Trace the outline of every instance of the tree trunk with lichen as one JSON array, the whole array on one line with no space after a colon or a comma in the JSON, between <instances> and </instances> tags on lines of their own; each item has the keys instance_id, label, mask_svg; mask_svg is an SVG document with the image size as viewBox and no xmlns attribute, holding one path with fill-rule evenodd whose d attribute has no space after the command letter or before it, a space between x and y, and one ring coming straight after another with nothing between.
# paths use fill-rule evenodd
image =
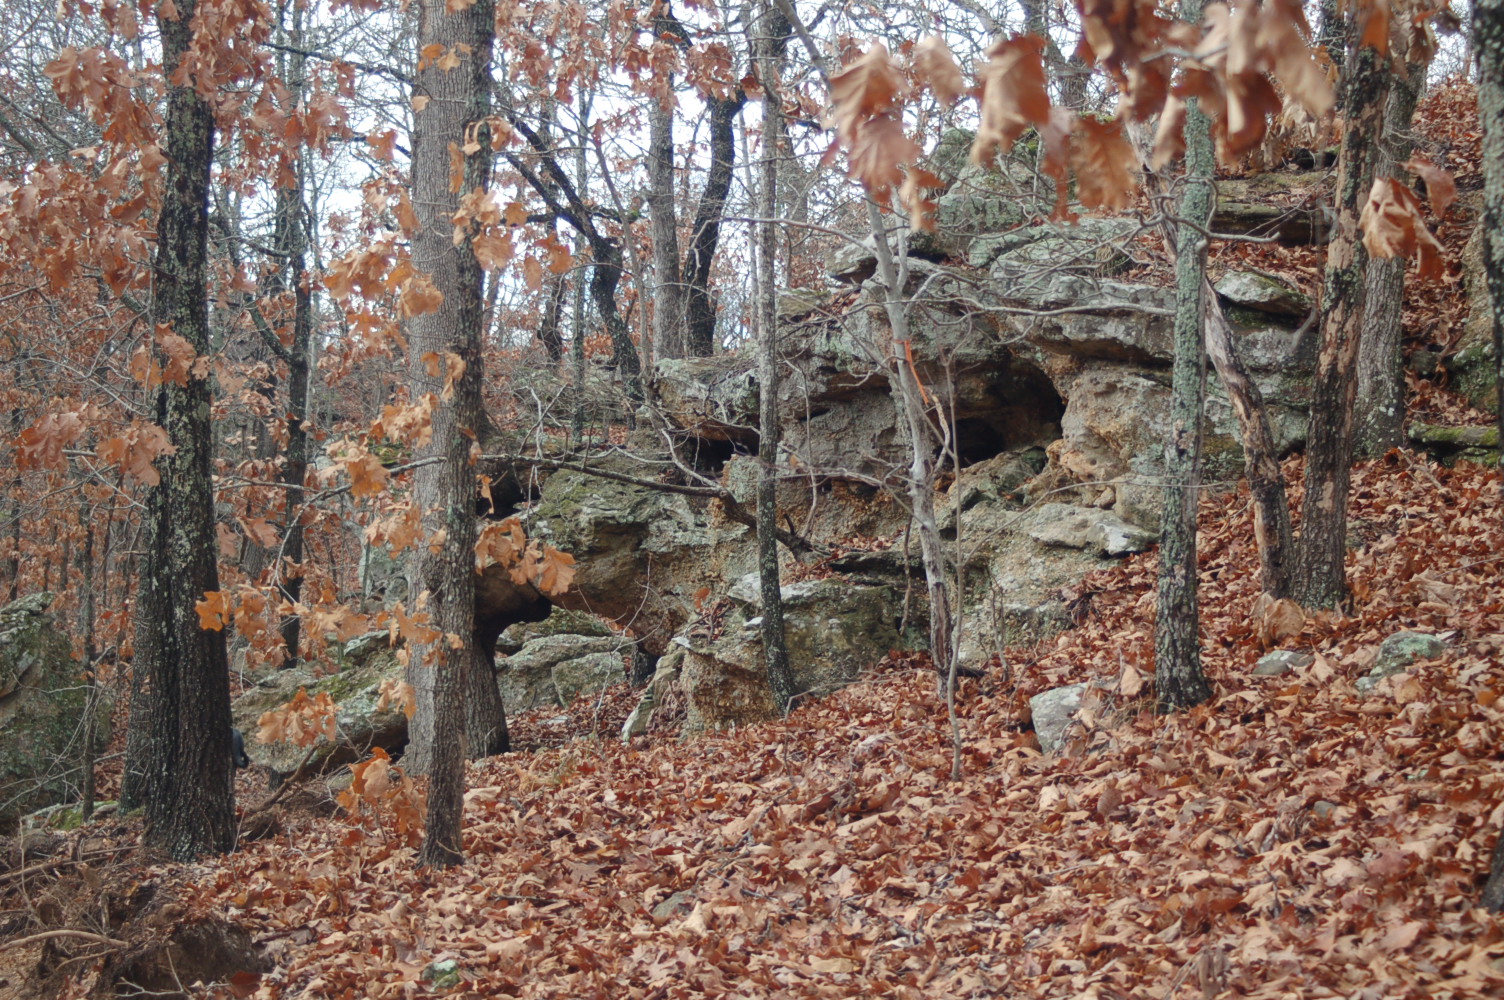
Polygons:
<instances>
[{"instance_id":1,"label":"tree trunk with lichen","mask_svg":"<svg viewBox=\"0 0 1504 1000\"><path fill-rule=\"evenodd\" d=\"M778 406L780 360L778 356L775 261L777 238L775 225L779 145L783 132L780 98L779 65L783 59L789 27L787 20L769 4L765 4L754 28L754 51L758 75L765 95L761 161L759 167L757 250L757 305L759 421L759 469L756 519L764 659L770 690L779 712L786 712L796 691L785 637L777 541L777 469L780 434Z\"/></svg>"},{"instance_id":2,"label":"tree trunk with lichen","mask_svg":"<svg viewBox=\"0 0 1504 1000\"><path fill-rule=\"evenodd\" d=\"M174 449L154 463L161 480L146 491L142 524L143 561L135 615L134 666L139 682L132 708L122 800L124 808L145 805L144 845L181 861L231 850L236 845L228 662L224 631L203 629L195 605L219 587L212 473L212 390L208 372L190 372L181 379L166 378L156 390L154 421L165 430ZM167 173L154 256L152 309L155 322L186 342L200 359L211 350L208 305L208 197L214 149L214 115L192 79L176 78L192 46L196 1L179 2L176 18L159 15L164 78L170 80L163 126Z\"/></svg>"},{"instance_id":3,"label":"tree trunk with lichen","mask_svg":"<svg viewBox=\"0 0 1504 1000\"><path fill-rule=\"evenodd\" d=\"M1478 61L1478 107L1483 130L1482 157L1484 180L1484 257L1486 281L1493 307L1493 334L1498 392L1500 441L1504 443L1504 0L1474 0L1472 11L1472 42ZM1492 856L1490 873L1479 904L1493 912L1504 911L1504 833L1501 833ZM1504 466L1504 449L1501 449L1501 466Z\"/></svg>"},{"instance_id":4,"label":"tree trunk with lichen","mask_svg":"<svg viewBox=\"0 0 1504 1000\"><path fill-rule=\"evenodd\" d=\"M1307 608L1337 608L1348 596L1345 574L1347 507L1352 456L1357 357L1364 318L1366 253L1357 221L1372 182L1390 77L1381 54L1372 47L1358 43L1346 62L1342 109L1345 125L1339 158L1336 197L1336 222L1329 247L1322 300L1321 341L1313 387L1305 473L1305 490L1294 592L1296 599Z\"/></svg>"},{"instance_id":5,"label":"tree trunk with lichen","mask_svg":"<svg viewBox=\"0 0 1504 1000\"><path fill-rule=\"evenodd\" d=\"M1201 665L1197 579L1197 534L1206 375L1204 332L1207 241L1205 233L1214 200L1213 159L1210 123L1195 99L1189 100L1184 131L1186 147L1186 181L1180 205L1176 260L1176 296L1170 434L1165 444L1166 495L1162 526L1155 634L1155 680L1159 711L1168 713L1199 704L1212 696ZM1182 5L1187 20L1200 20L1200 0Z\"/></svg>"}]
</instances>

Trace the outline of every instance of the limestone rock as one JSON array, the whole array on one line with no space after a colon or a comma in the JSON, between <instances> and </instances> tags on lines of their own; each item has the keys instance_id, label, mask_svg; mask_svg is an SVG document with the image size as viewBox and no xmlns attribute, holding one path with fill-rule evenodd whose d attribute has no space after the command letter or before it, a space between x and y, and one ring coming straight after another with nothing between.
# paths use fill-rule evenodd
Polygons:
<instances>
[{"instance_id":1,"label":"limestone rock","mask_svg":"<svg viewBox=\"0 0 1504 1000\"><path fill-rule=\"evenodd\" d=\"M20 816L43 807L78 798L76 767L81 759L87 690L80 680L81 666L73 659L70 642L47 611L53 595L37 592L0 608L0 833L13 831ZM95 721L101 746L108 738L109 704L97 707Z\"/></svg>"},{"instance_id":2,"label":"limestone rock","mask_svg":"<svg viewBox=\"0 0 1504 1000\"><path fill-rule=\"evenodd\" d=\"M755 375L755 360L749 355L719 355L707 358L665 359L657 363L655 389L664 412L677 426L690 431L701 440L755 442L758 419L758 397Z\"/></svg>"},{"instance_id":3,"label":"limestone rock","mask_svg":"<svg viewBox=\"0 0 1504 1000\"><path fill-rule=\"evenodd\" d=\"M896 624L902 612L901 592L884 585L861 584L841 577L790 583L780 588L784 609L785 637L797 692L823 696L848 684L897 646L903 645ZM711 645L696 645L686 652L684 674L692 728L723 728L759 717L771 704L757 626L761 599L758 575L754 573L742 576L726 595L740 606L740 614L729 620L721 638ZM725 679L718 680L716 671L725 671ZM761 690L740 690L745 685ZM726 693L715 690L724 683Z\"/></svg>"},{"instance_id":4,"label":"limestone rock","mask_svg":"<svg viewBox=\"0 0 1504 1000\"><path fill-rule=\"evenodd\" d=\"M599 617L586 612L553 607L550 614L546 619L536 622L520 622L510 626L501 633L496 642L496 651L501 654L509 655L517 653L531 640L547 636L570 635L604 638L615 634L609 626Z\"/></svg>"},{"instance_id":5,"label":"limestone rock","mask_svg":"<svg viewBox=\"0 0 1504 1000\"><path fill-rule=\"evenodd\" d=\"M777 713L768 684L760 646L734 636L711 645L700 645L685 651L680 678L686 701L685 730L691 732L732 728L775 718Z\"/></svg>"},{"instance_id":6,"label":"limestone rock","mask_svg":"<svg viewBox=\"0 0 1504 1000\"><path fill-rule=\"evenodd\" d=\"M547 705L567 706L579 693L597 691L625 679L623 654L633 645L630 641L614 636L586 636L567 634L542 635L528 642L518 652L498 661L498 681L507 713L516 713Z\"/></svg>"},{"instance_id":7,"label":"limestone rock","mask_svg":"<svg viewBox=\"0 0 1504 1000\"><path fill-rule=\"evenodd\" d=\"M1476 194L1464 196L1464 206L1470 208L1479 221L1464 251L1462 260L1464 281L1467 291L1469 312L1461 335L1446 356L1444 362L1451 375L1450 387L1463 393L1472 404L1490 412L1497 411L1496 370L1492 331L1494 311L1486 280L1486 254L1484 244L1484 228Z\"/></svg>"},{"instance_id":8,"label":"limestone rock","mask_svg":"<svg viewBox=\"0 0 1504 1000\"><path fill-rule=\"evenodd\" d=\"M1080 707L1087 685L1082 683L1049 690L1030 698L1030 706L1035 732L1044 753L1051 753L1060 747L1066 732Z\"/></svg>"},{"instance_id":9,"label":"limestone rock","mask_svg":"<svg viewBox=\"0 0 1504 1000\"><path fill-rule=\"evenodd\" d=\"M1276 650L1265 655L1258 660L1252 672L1256 676L1280 676L1292 670L1304 668L1314 663L1314 656L1308 653L1286 650Z\"/></svg>"},{"instance_id":10,"label":"limestone rock","mask_svg":"<svg viewBox=\"0 0 1504 1000\"><path fill-rule=\"evenodd\" d=\"M1230 303L1270 314L1304 319L1310 313L1312 303L1309 297L1279 280L1265 275L1243 271L1228 272L1215 285L1216 292Z\"/></svg>"},{"instance_id":11,"label":"limestone rock","mask_svg":"<svg viewBox=\"0 0 1504 1000\"><path fill-rule=\"evenodd\" d=\"M777 297L777 315L780 320L796 319L814 312L827 304L830 299L829 293L819 289L791 288L779 290Z\"/></svg>"},{"instance_id":12,"label":"limestone rock","mask_svg":"<svg viewBox=\"0 0 1504 1000\"><path fill-rule=\"evenodd\" d=\"M1008 173L968 163L961 168L946 192L937 199L935 219L941 245L948 254L965 258L975 266L984 266L989 261L985 254L978 260L974 255L979 245L1016 226L1026 218L1031 200L1022 171L1009 169Z\"/></svg>"},{"instance_id":13,"label":"limestone rock","mask_svg":"<svg viewBox=\"0 0 1504 1000\"><path fill-rule=\"evenodd\" d=\"M1157 534L1129 523L1108 511L1056 503L1042 505L1033 512L1028 530L1031 537L1045 545L1090 550L1102 556L1120 556L1147 550L1158 541Z\"/></svg>"},{"instance_id":14,"label":"limestone rock","mask_svg":"<svg viewBox=\"0 0 1504 1000\"><path fill-rule=\"evenodd\" d=\"M967 262L978 267L991 266L994 278L1010 277L1027 278L1043 274L1071 274L1110 278L1134 263L1122 245L1138 231L1137 222L1127 219L1105 218L1083 218L1076 225L1052 224L1023 227L980 237L972 241Z\"/></svg>"},{"instance_id":15,"label":"limestone rock","mask_svg":"<svg viewBox=\"0 0 1504 1000\"><path fill-rule=\"evenodd\" d=\"M551 474L528 520L528 531L576 557L575 587L553 601L560 606L633 625L648 652L661 655L670 636L693 615L693 593L716 580L718 566L706 554L722 533L711 526L704 512L704 502L643 486L621 483L572 470ZM735 536L745 537L745 528L736 525ZM641 475L642 469L625 465L625 470Z\"/></svg>"},{"instance_id":16,"label":"limestone rock","mask_svg":"<svg viewBox=\"0 0 1504 1000\"><path fill-rule=\"evenodd\" d=\"M876 272L877 264L875 244L870 237L865 241L844 241L826 256L825 265L828 276L834 280L842 283L859 284L867 280Z\"/></svg>"}]
</instances>

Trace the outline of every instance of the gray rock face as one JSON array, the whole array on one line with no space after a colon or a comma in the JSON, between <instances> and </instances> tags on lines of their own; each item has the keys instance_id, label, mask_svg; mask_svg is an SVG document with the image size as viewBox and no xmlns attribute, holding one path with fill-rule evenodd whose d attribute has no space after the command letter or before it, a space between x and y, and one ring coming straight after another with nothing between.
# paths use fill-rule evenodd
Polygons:
<instances>
[{"instance_id":1,"label":"gray rock face","mask_svg":"<svg viewBox=\"0 0 1504 1000\"><path fill-rule=\"evenodd\" d=\"M1087 684L1077 684L1046 691L1029 699L1035 732L1044 753L1052 753L1060 747L1067 730L1080 707Z\"/></svg>"},{"instance_id":2,"label":"gray rock face","mask_svg":"<svg viewBox=\"0 0 1504 1000\"><path fill-rule=\"evenodd\" d=\"M609 626L597 616L584 612L555 607L546 619L536 622L520 622L506 628L496 641L496 653L503 655L517 654L529 641L547 636L560 635L610 637L615 634Z\"/></svg>"},{"instance_id":3,"label":"gray rock face","mask_svg":"<svg viewBox=\"0 0 1504 1000\"><path fill-rule=\"evenodd\" d=\"M663 406L679 426L691 431L701 439L718 441L755 442L758 417L758 399L755 376L755 358L723 355L709 358L666 359L658 363L656 388Z\"/></svg>"},{"instance_id":4,"label":"gray rock face","mask_svg":"<svg viewBox=\"0 0 1504 1000\"><path fill-rule=\"evenodd\" d=\"M661 655L669 638L694 615L693 596L702 585L719 589L720 562L708 555L720 541L740 542L744 560L752 558L744 526L712 525L703 502L641 486L615 482L579 472L565 471L553 474L545 484L540 501L528 515L528 531L569 553L578 560L574 589L554 601L557 605L633 626L649 653ZM619 471L640 475L643 468L623 463Z\"/></svg>"},{"instance_id":5,"label":"gray rock face","mask_svg":"<svg viewBox=\"0 0 1504 1000\"><path fill-rule=\"evenodd\" d=\"M974 239L968 254L968 264L979 267L991 266L994 279L1008 276L1033 277L1043 271L1108 278L1132 265L1132 259L1124 249L1124 244L1139 228L1133 220L1109 218L1083 218L1077 225L1053 224L1025 227Z\"/></svg>"},{"instance_id":6,"label":"gray rock face","mask_svg":"<svg viewBox=\"0 0 1504 1000\"><path fill-rule=\"evenodd\" d=\"M1495 314L1486 280L1486 254L1481 214L1474 212L1480 221L1463 253L1463 274L1468 296L1469 310L1461 337L1447 354L1444 362L1451 376L1451 387L1463 393L1472 404L1490 412L1497 410L1496 366L1494 355L1492 328ZM1478 197L1470 194L1464 200Z\"/></svg>"},{"instance_id":7,"label":"gray rock face","mask_svg":"<svg viewBox=\"0 0 1504 1000\"><path fill-rule=\"evenodd\" d=\"M1230 272L1216 283L1215 289L1219 295L1233 304L1275 315L1302 319L1309 314L1312 304L1309 297L1275 278L1251 272Z\"/></svg>"},{"instance_id":8,"label":"gray rock face","mask_svg":"<svg viewBox=\"0 0 1504 1000\"><path fill-rule=\"evenodd\" d=\"M902 643L896 625L902 599L887 586L862 584L839 578L792 583L780 588L784 605L785 635L797 692L824 695L849 683ZM722 636L711 644L686 638L681 681L688 699L687 729L724 728L772 717L773 705L767 683L757 616L761 604L757 574L746 574L726 594L740 608L727 620Z\"/></svg>"},{"instance_id":9,"label":"gray rock face","mask_svg":"<svg viewBox=\"0 0 1504 1000\"><path fill-rule=\"evenodd\" d=\"M613 636L590 636L557 634L541 636L526 643L521 650L498 661L498 681L506 711L515 713L546 705L566 706L579 694L597 691L625 679L623 654L631 648L632 642Z\"/></svg>"},{"instance_id":10,"label":"gray rock face","mask_svg":"<svg viewBox=\"0 0 1504 1000\"><path fill-rule=\"evenodd\" d=\"M975 266L983 266L997 253L984 248L984 244L1023 221L1032 200L1028 195L1027 179L1022 170L1004 172L968 163L961 168L946 192L937 199L936 222L941 244L947 252L966 259Z\"/></svg>"},{"instance_id":11,"label":"gray rock face","mask_svg":"<svg viewBox=\"0 0 1504 1000\"><path fill-rule=\"evenodd\" d=\"M44 807L78 798L76 768L82 759L87 692L80 680L81 667L73 658L69 640L47 612L53 595L37 592L0 608L0 834L13 831L20 816ZM99 726L100 746L108 737L109 704L98 707L95 724Z\"/></svg>"}]
</instances>

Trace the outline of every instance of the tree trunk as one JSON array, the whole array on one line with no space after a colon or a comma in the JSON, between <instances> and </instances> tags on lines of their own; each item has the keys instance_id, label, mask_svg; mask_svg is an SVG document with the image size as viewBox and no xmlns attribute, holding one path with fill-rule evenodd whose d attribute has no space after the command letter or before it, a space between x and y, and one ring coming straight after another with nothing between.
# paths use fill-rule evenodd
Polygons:
<instances>
[{"instance_id":1,"label":"tree trunk","mask_svg":"<svg viewBox=\"0 0 1504 1000\"><path fill-rule=\"evenodd\" d=\"M1367 257L1357 220L1371 185L1378 138L1381 134L1389 76L1383 57L1371 46L1356 44L1347 63L1342 109L1345 121L1338 167L1335 223L1327 257L1322 304L1321 344L1313 387L1297 577L1294 589L1298 601L1308 608L1336 608L1347 599L1345 572L1347 506L1353 445L1353 409L1356 391L1356 364L1364 316L1364 280Z\"/></svg>"},{"instance_id":2,"label":"tree trunk","mask_svg":"<svg viewBox=\"0 0 1504 1000\"><path fill-rule=\"evenodd\" d=\"M566 274L550 275L546 287L546 302L538 333L538 340L543 346L551 362L559 363L563 356L562 321L563 304L569 285Z\"/></svg>"},{"instance_id":3,"label":"tree trunk","mask_svg":"<svg viewBox=\"0 0 1504 1000\"><path fill-rule=\"evenodd\" d=\"M745 102L745 95L739 90L732 99L710 99L710 164L692 228L691 241L681 273L685 286L685 334L689 356L709 356L714 353L717 312L716 300L710 289L710 273L719 242L720 228L733 175L735 150L733 125Z\"/></svg>"},{"instance_id":4,"label":"tree trunk","mask_svg":"<svg viewBox=\"0 0 1504 1000\"><path fill-rule=\"evenodd\" d=\"M653 243L653 339L656 358L683 358L687 352L684 324L684 291L679 270L679 249L675 200L673 127L675 106L671 78L662 82L663 98L651 94L648 110L650 136L647 162L649 183L647 196ZM666 33L677 34L665 1L660 15L654 19L656 43L661 43Z\"/></svg>"},{"instance_id":5,"label":"tree trunk","mask_svg":"<svg viewBox=\"0 0 1504 1000\"><path fill-rule=\"evenodd\" d=\"M936 441L925 391L910 360L912 336L904 296L907 273L889 246L883 220L875 203L869 198L867 205L869 227L874 236L877 255L877 277L882 286L884 311L891 329L892 343L886 350L886 365L895 407L899 410L899 425L911 462L905 486L911 506L912 532L917 535L925 574L930 613L930 638L933 663L949 694L954 681L955 665L954 616L950 593L949 562L938 526L934 497Z\"/></svg>"},{"instance_id":6,"label":"tree trunk","mask_svg":"<svg viewBox=\"0 0 1504 1000\"><path fill-rule=\"evenodd\" d=\"M1402 353L1402 310L1407 260L1402 257L1370 259L1365 280L1366 305L1363 337L1359 349L1355 441L1355 452L1361 457L1375 457L1404 444L1405 390ZM1376 152L1375 176L1391 176L1400 164L1409 158L1413 144L1410 138L1411 125L1427 66L1426 62L1412 62L1407 64L1405 78L1393 75L1384 123L1384 134Z\"/></svg>"},{"instance_id":7,"label":"tree trunk","mask_svg":"<svg viewBox=\"0 0 1504 1000\"><path fill-rule=\"evenodd\" d=\"M1238 420L1252 502L1256 545L1260 557L1262 590L1274 598L1289 597L1292 579L1291 562L1295 554L1286 489L1261 391L1236 355L1232 332L1212 287L1208 283L1202 292L1206 313L1206 337L1208 354L1225 389Z\"/></svg>"},{"instance_id":8,"label":"tree trunk","mask_svg":"<svg viewBox=\"0 0 1504 1000\"><path fill-rule=\"evenodd\" d=\"M1485 242L1484 256L1486 281L1493 307L1493 338L1500 440L1504 443L1504 0L1474 0L1472 42L1478 61L1477 101L1483 132L1481 156L1484 178L1483 219ZM1504 470L1504 449L1500 450L1500 466ZM1500 479L1504 491L1504 477Z\"/></svg>"},{"instance_id":9,"label":"tree trunk","mask_svg":"<svg viewBox=\"0 0 1504 1000\"><path fill-rule=\"evenodd\" d=\"M1504 443L1504 0L1474 0L1472 7L1472 44L1478 60L1477 99L1483 134L1481 156L1484 177L1483 210L1485 275L1493 310L1493 339L1496 368L1500 441ZM1504 911L1504 833L1501 834L1491 858L1491 871L1479 904L1493 912ZM1499 461L1504 468L1504 447Z\"/></svg>"},{"instance_id":10,"label":"tree trunk","mask_svg":"<svg viewBox=\"0 0 1504 1000\"><path fill-rule=\"evenodd\" d=\"M1155 637L1156 683L1159 710L1168 714L1210 699L1212 692L1202 670L1199 641L1197 536L1206 369L1203 332L1207 244L1204 234L1209 223L1215 189L1210 124L1193 97L1188 103L1184 132L1186 147L1186 183L1180 205L1176 260L1176 299L1170 436L1165 445L1166 492L1161 541ZM1182 5L1182 16L1193 24L1200 19L1201 2L1192 0Z\"/></svg>"},{"instance_id":11,"label":"tree trunk","mask_svg":"<svg viewBox=\"0 0 1504 1000\"><path fill-rule=\"evenodd\" d=\"M92 818L95 806L95 782L98 751L99 722L97 717L99 704L98 657L96 638L95 556L94 547L95 529L92 520L84 526L84 545L82 556L83 595L82 620L84 653L87 666L85 681L87 694L84 715L84 743L80 782L81 794L80 815L85 822Z\"/></svg>"},{"instance_id":12,"label":"tree trunk","mask_svg":"<svg viewBox=\"0 0 1504 1000\"><path fill-rule=\"evenodd\" d=\"M304 534L302 518L309 446L307 429L313 344L312 331L312 299L306 261L309 241L307 227L308 207L304 150L300 146L295 152L296 187L279 189L277 200L277 248L287 255L281 273L281 289L291 292L293 300L292 337L287 350L287 408L285 417L287 436L281 479L286 486L284 493L283 541L274 575L282 597L291 605L300 601L303 580ZM298 96L306 92L306 57L301 53L303 7L293 4L288 61L288 85ZM291 668L298 663L302 619L295 612L282 620L281 631L287 655L282 667Z\"/></svg>"},{"instance_id":13,"label":"tree trunk","mask_svg":"<svg viewBox=\"0 0 1504 1000\"><path fill-rule=\"evenodd\" d=\"M452 239L461 194L486 187L490 177L490 137L483 123L489 113L489 73L495 27L492 0L482 0L454 13L444 0L422 0L419 11L419 50L435 46L460 54L463 65L447 72L429 58L416 75L413 95L429 99L414 117L413 188L419 224L412 246L413 265L428 274L444 298L437 310L410 320L409 382L414 400L432 394L436 399L431 440L415 457L441 459L416 471L414 495L423 513L426 536L445 536L437 552L421 546L412 593L429 592L434 623L442 634L436 642L414 651L408 675L418 697L406 762L410 770L429 775L428 812L420 863L441 868L462 861L461 836L465 754L489 754L506 736L494 672L480 668L486 658L475 649L475 590L476 490L470 447L480 429L484 314L482 271L472 249L473 226L463 223L466 235L457 246ZM462 147L472 137L480 148L464 157L461 176L451 175L451 150ZM433 375L423 355L432 353L440 360Z\"/></svg>"},{"instance_id":14,"label":"tree trunk","mask_svg":"<svg viewBox=\"0 0 1504 1000\"><path fill-rule=\"evenodd\" d=\"M784 133L779 66L786 50L789 22L767 2L754 27L753 49L759 81L764 91L762 153L759 169L757 245L757 315L759 415L759 472L757 492L757 534L761 605L761 634L769 685L778 710L785 713L796 692L785 638L777 537L777 471L780 431L778 408L779 380L775 260L777 240L776 214L779 145Z\"/></svg>"},{"instance_id":15,"label":"tree trunk","mask_svg":"<svg viewBox=\"0 0 1504 1000\"><path fill-rule=\"evenodd\" d=\"M155 416L176 449L156 462L161 482L145 491L142 546L144 554L135 613L135 669L141 681L130 724L146 733L128 754L123 805L145 804L144 845L181 861L233 849L236 838L228 667L224 632L202 629L194 606L207 593L219 590L211 465L211 386L208 378L187 377L185 386L168 380L158 387ZM163 128L167 170L154 262L153 316L202 356L209 352L207 281L208 196L214 148L214 124L211 110L190 80L176 79L192 40L197 0L180 0L175 19L158 15L162 39L163 73L169 84Z\"/></svg>"}]
</instances>

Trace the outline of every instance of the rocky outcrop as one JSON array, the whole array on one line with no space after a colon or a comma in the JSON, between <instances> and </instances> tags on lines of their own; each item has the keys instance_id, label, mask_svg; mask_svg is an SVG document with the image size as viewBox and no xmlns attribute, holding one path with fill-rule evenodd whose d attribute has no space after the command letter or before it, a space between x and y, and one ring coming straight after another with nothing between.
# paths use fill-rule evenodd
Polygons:
<instances>
[{"instance_id":1,"label":"rocky outcrop","mask_svg":"<svg viewBox=\"0 0 1504 1000\"><path fill-rule=\"evenodd\" d=\"M72 657L71 643L47 611L53 595L38 593L19 599L0 609L0 833L11 832L20 817L36 809L78 798L89 691L83 682L81 665ZM95 711L100 746L106 741L110 707L102 704Z\"/></svg>"},{"instance_id":2,"label":"rocky outcrop","mask_svg":"<svg viewBox=\"0 0 1504 1000\"><path fill-rule=\"evenodd\" d=\"M990 170L966 162L964 132L942 141L933 166L950 187L939 199L937 234L910 234L905 299L911 339L895 345L870 240L847 243L830 255L831 287L790 292L780 298L782 451L781 522L813 540L852 549L827 562L834 576L785 586L791 650L800 688L819 692L847 683L894 646L922 645L925 626L911 598L918 560L904 553L905 512L885 491L904 476L909 461L887 375L890 354L913 367L958 453L960 469L938 509L942 529L963 551L962 663L979 664L1006 645L1040 638L1070 623L1060 592L1092 570L1153 544L1159 523L1172 356L1170 292L1123 277L1146 251L1132 219L1085 219L1073 226L1038 221L1050 194L1038 182L1028 150ZM557 604L612 619L654 656L670 653L675 690L684 692L690 728L742 724L771 712L755 625L758 609L750 529L727 520L718 502L572 471L550 474L527 518L529 530L578 558L577 586ZM661 361L656 374L656 436L679 446L679 465L713 476L745 505L754 496L759 388L750 355ZM1302 325L1311 305L1301 291L1250 271L1221 275L1217 285L1243 357L1265 397L1278 449L1291 450L1304 438L1314 338ZM1207 479L1236 479L1243 466L1234 413L1214 377L1209 388L1205 452ZM519 704L560 698L549 646L535 647L541 664L509 699ZM665 455L630 457L611 457L609 470L645 481L682 477ZM1319 238L1301 211L1279 210L1273 226L1282 239ZM1289 188L1287 204L1301 203L1300 181L1280 178Z\"/></svg>"}]
</instances>

